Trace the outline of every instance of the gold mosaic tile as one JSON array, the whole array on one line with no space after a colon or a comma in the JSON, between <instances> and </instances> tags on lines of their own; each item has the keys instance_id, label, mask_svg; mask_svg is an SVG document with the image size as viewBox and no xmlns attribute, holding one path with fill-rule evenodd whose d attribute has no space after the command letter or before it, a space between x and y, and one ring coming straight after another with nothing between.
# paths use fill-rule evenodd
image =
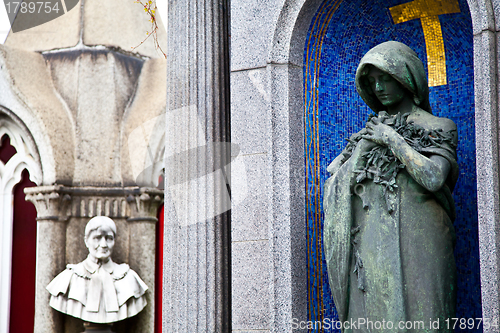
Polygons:
<instances>
[{"instance_id":1,"label":"gold mosaic tile","mask_svg":"<svg viewBox=\"0 0 500 333\"><path fill-rule=\"evenodd\" d=\"M439 19L439 15L461 12L457 0L415 0L410 2L399 5L389 8L391 14L395 24L401 23L415 19L420 19L422 24L423 32L426 44L428 71L428 76L429 86L438 86L447 84L446 71L446 59L441 25Z\"/></svg>"},{"instance_id":2,"label":"gold mosaic tile","mask_svg":"<svg viewBox=\"0 0 500 333\"><path fill-rule=\"evenodd\" d=\"M430 16L428 17L421 18L422 27L426 44L427 59L428 65L428 80L429 86L438 86L447 84L446 69L446 64L444 44L440 22L438 16Z\"/></svg>"}]
</instances>

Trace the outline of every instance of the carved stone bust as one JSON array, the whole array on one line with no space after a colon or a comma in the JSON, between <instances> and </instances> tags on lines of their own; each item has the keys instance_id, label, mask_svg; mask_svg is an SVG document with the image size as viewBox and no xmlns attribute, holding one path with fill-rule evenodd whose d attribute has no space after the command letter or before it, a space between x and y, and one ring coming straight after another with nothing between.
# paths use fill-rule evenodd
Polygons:
<instances>
[{"instance_id":1,"label":"carved stone bust","mask_svg":"<svg viewBox=\"0 0 500 333\"><path fill-rule=\"evenodd\" d=\"M147 303L144 295L148 288L135 271L126 264L116 264L110 258L115 243L116 225L112 219L103 216L99 216L91 219L86 226L84 240L89 252L88 258L77 264L69 264L66 269L54 278L46 288L51 295L50 306L56 310L91 323L113 323L134 316L144 309Z\"/></svg>"}]
</instances>

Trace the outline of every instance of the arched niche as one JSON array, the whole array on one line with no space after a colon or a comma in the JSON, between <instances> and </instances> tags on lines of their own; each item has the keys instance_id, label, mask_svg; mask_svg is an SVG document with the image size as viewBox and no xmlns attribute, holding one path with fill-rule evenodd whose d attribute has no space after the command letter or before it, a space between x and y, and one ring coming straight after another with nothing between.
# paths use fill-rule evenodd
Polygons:
<instances>
[{"instance_id":1,"label":"arched niche","mask_svg":"<svg viewBox=\"0 0 500 333\"><path fill-rule=\"evenodd\" d=\"M435 36L432 40L419 17L409 20L395 11L392 18L390 8L409 3L400 0L378 1L351 0L347 1L324 1L313 19L306 42L304 59L306 162L306 175L307 183L306 210L308 225L309 289L311 315L313 320L336 319L326 271L323 241L323 185L329 175L326 169L329 163L340 154L350 136L362 129L367 118L373 112L358 95L354 82L357 65L362 56L374 46L388 40L400 41L410 46L424 62L428 74L432 112L438 116L452 119L458 126L459 143L457 151L460 174L454 193L457 216L454 222L456 235L455 260L457 264L458 280L457 318L481 318L481 303L479 257L475 153L473 46L472 24L467 2L463 0L447 2L440 14L432 17Z\"/></svg>"},{"instance_id":2,"label":"arched niche","mask_svg":"<svg viewBox=\"0 0 500 333\"><path fill-rule=\"evenodd\" d=\"M14 149L4 161L0 161L0 233L1 237L0 244L0 332L4 333L8 332L9 324L12 262L13 230L13 189L21 180L23 171L27 170L30 176L30 180L38 185L42 184L42 172L40 163L40 159L37 148L29 132L19 119L9 117L0 108L0 138L6 145L8 141Z\"/></svg>"},{"instance_id":3,"label":"arched niche","mask_svg":"<svg viewBox=\"0 0 500 333\"><path fill-rule=\"evenodd\" d=\"M272 72L270 81L273 124L273 144L282 150L274 152L272 167L274 172L287 171L284 175L278 175L273 181L274 190L286 185L291 192L287 198L278 194L274 196L273 207L278 218L289 213L289 236L292 255L289 264L294 275L291 282L293 299L289 314L294 317L303 315L307 316L307 294L299 285L306 279L307 245L305 239L305 186L303 178L304 172L304 91L303 82L304 48L308 31L314 16L323 1L317 0L286 0L282 8L274 32L271 50L269 54L268 67ZM500 293L498 286L500 282L499 263L500 236L498 230L498 222L500 218L499 200L498 115L498 77L496 33L500 7L497 1L483 0L468 0L473 29L475 117L476 139L478 212L483 317L494 318L500 314ZM290 211L282 214L278 212L282 198L290 205ZM275 319L276 326L286 316L282 310L282 315ZM281 283L276 283L275 290L282 288ZM281 220L275 219L274 224L279 225ZM279 301L279 296L275 296L275 302ZM280 234L274 230L273 235Z\"/></svg>"}]
</instances>

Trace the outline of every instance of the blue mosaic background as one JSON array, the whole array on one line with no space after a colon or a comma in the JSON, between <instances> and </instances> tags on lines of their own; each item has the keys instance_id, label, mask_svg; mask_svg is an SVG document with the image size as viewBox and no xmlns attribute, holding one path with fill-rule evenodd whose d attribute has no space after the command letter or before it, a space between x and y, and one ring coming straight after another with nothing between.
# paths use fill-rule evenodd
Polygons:
<instances>
[{"instance_id":1,"label":"blue mosaic background","mask_svg":"<svg viewBox=\"0 0 500 333\"><path fill-rule=\"evenodd\" d=\"M336 320L337 316L329 288L322 244L322 199L323 183L328 178L327 166L342 150L351 134L361 129L371 111L357 94L355 86L355 72L361 58L371 47L388 40L396 40L406 44L415 50L426 67L426 48L421 24L419 19L395 25L387 8L409 1L393 0L326 0L320 7L311 24L305 47L304 69L306 154L305 158L307 195L306 201L308 236L308 267L309 273L308 290L309 320ZM455 254L458 272L458 301L456 318L482 318L480 287L475 152L472 28L469 10L465 0L459 0L461 13L440 15L440 19L445 47L448 85L430 88L430 98L433 114L452 119L458 126L459 144L457 152L460 174L454 193L457 215L454 224L457 236ZM339 332L341 331L322 327L310 330L316 332ZM481 328L466 332L483 332Z\"/></svg>"}]
</instances>

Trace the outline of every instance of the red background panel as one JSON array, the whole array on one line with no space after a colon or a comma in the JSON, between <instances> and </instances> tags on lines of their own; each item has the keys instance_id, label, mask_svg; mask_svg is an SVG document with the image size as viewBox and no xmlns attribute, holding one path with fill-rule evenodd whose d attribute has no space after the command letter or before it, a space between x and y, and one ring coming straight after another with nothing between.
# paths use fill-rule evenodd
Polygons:
<instances>
[{"instance_id":1,"label":"red background panel","mask_svg":"<svg viewBox=\"0 0 500 333\"><path fill-rule=\"evenodd\" d=\"M36 186L36 184L30 181L28 172L25 170L22 175L22 181L14 187L14 212L13 235L12 269L10 313L10 333L32 333L34 329L35 287L36 251L36 235L37 229L36 214L36 210L33 204L25 200L24 188L29 187Z\"/></svg>"}]
</instances>

